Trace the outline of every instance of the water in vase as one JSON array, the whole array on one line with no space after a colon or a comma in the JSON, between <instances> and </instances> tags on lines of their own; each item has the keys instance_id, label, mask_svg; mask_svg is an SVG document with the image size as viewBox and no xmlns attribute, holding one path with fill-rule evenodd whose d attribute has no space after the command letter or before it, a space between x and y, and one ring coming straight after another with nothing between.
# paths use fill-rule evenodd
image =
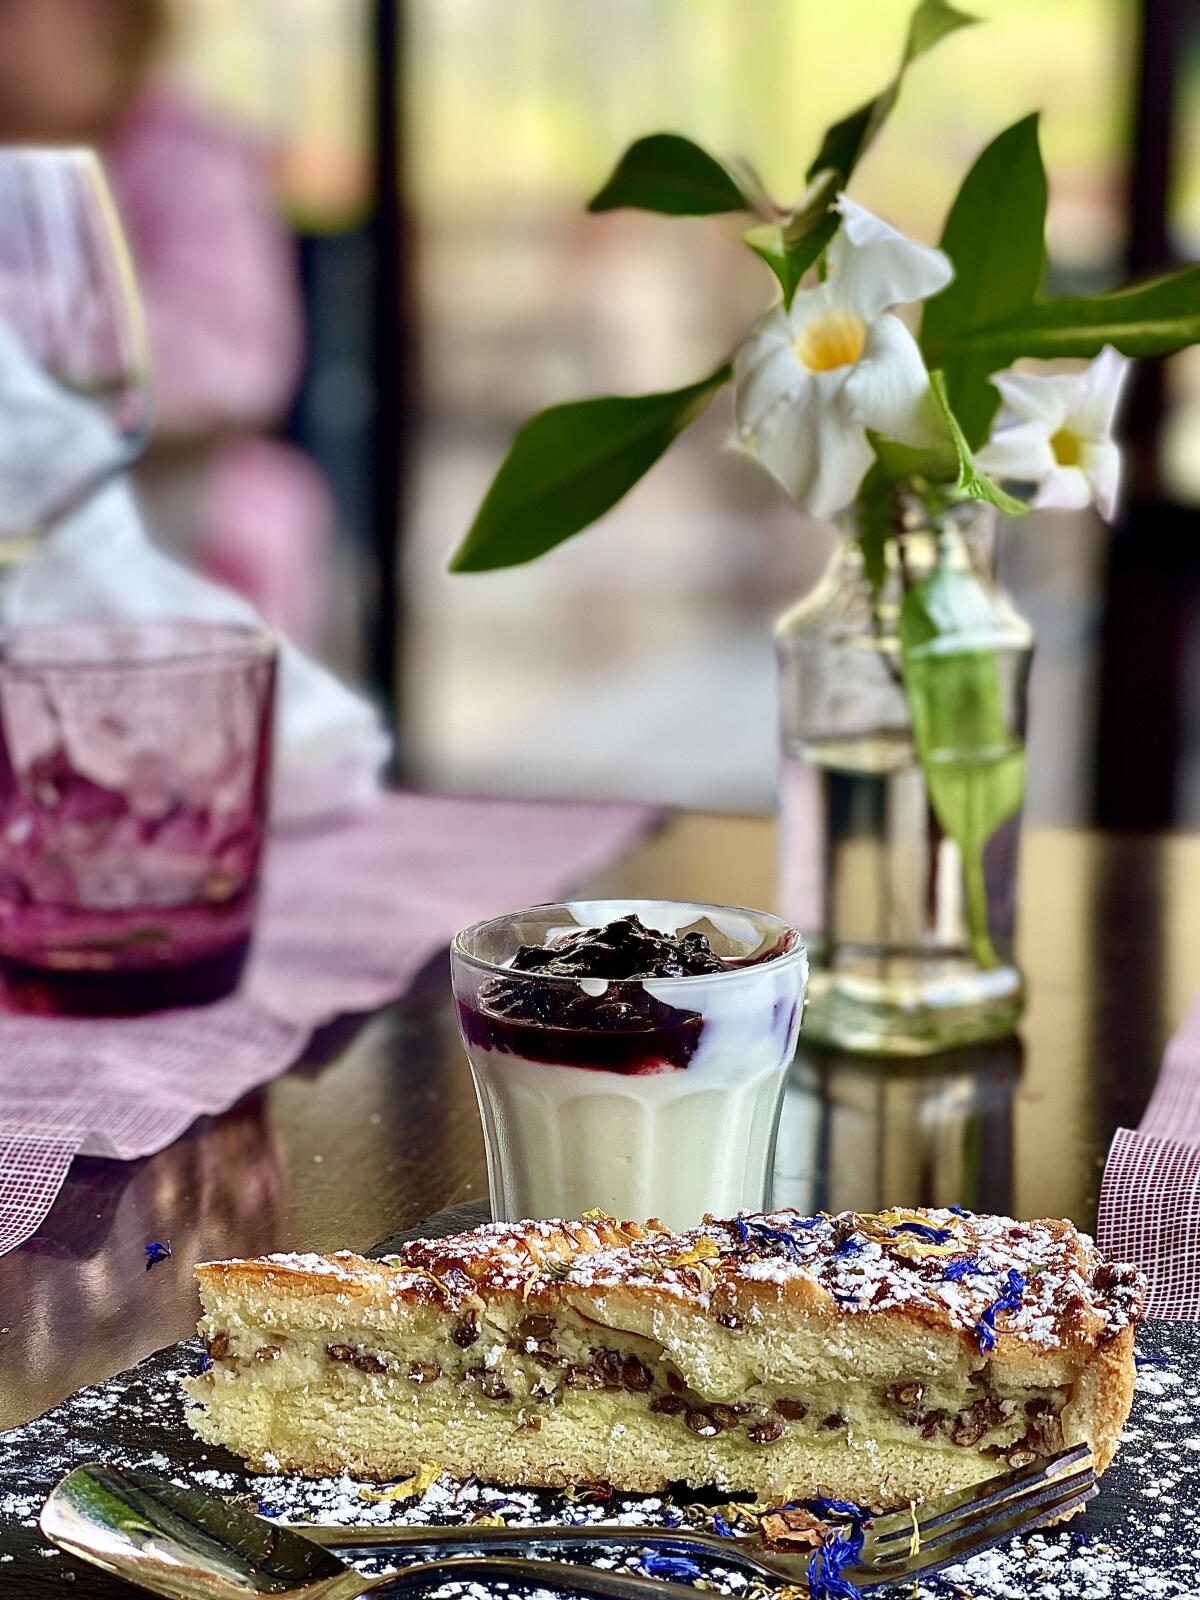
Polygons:
<instances>
[{"instance_id":1,"label":"water in vase","mask_svg":"<svg viewBox=\"0 0 1200 1600\"><path fill-rule=\"evenodd\" d=\"M982 968L972 951L967 922L962 861L957 845L942 834L930 805L908 729L886 729L817 741L785 735L781 779L781 909L805 934L812 963L804 1037L860 1050L910 1055L1010 1032L1022 1003L1022 980L1012 960L1013 870L1020 816L1011 818L988 843L984 858L989 930L997 964ZM1017 746L995 754L997 763L1020 753Z\"/></svg>"}]
</instances>

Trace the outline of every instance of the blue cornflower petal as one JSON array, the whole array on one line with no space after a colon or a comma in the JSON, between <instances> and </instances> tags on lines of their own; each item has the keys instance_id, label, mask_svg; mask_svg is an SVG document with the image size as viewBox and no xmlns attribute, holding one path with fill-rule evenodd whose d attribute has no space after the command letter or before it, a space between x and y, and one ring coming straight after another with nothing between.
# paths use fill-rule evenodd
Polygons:
<instances>
[{"instance_id":1,"label":"blue cornflower petal","mask_svg":"<svg viewBox=\"0 0 1200 1600\"><path fill-rule=\"evenodd\" d=\"M648 1576L674 1582L689 1582L704 1577L704 1571L694 1559L684 1555L673 1555L646 1547L639 1552L638 1561L643 1572Z\"/></svg>"},{"instance_id":2,"label":"blue cornflower petal","mask_svg":"<svg viewBox=\"0 0 1200 1600\"><path fill-rule=\"evenodd\" d=\"M975 1326L975 1333L981 1353L987 1353L994 1349L996 1344L995 1317L998 1312L1019 1309L1027 1286L1024 1278L1016 1269L1010 1268L1007 1273L1004 1286L1000 1295L982 1314L980 1321Z\"/></svg>"},{"instance_id":3,"label":"blue cornflower petal","mask_svg":"<svg viewBox=\"0 0 1200 1600\"><path fill-rule=\"evenodd\" d=\"M950 1212L958 1217L968 1219L972 1217L973 1213L960 1205L955 1204L945 1208Z\"/></svg>"},{"instance_id":4,"label":"blue cornflower petal","mask_svg":"<svg viewBox=\"0 0 1200 1600\"><path fill-rule=\"evenodd\" d=\"M212 1365L212 1358L206 1351L201 1353L199 1360L198 1373L202 1374L208 1371Z\"/></svg>"},{"instance_id":5,"label":"blue cornflower petal","mask_svg":"<svg viewBox=\"0 0 1200 1600\"><path fill-rule=\"evenodd\" d=\"M973 1258L963 1258L951 1262L945 1268L942 1275L945 1280L955 1282L960 1281L968 1275L982 1272L982 1268L977 1260Z\"/></svg>"},{"instance_id":6,"label":"blue cornflower petal","mask_svg":"<svg viewBox=\"0 0 1200 1600\"><path fill-rule=\"evenodd\" d=\"M865 1241L852 1234L833 1250L834 1256L845 1257L860 1254L865 1248Z\"/></svg>"},{"instance_id":7,"label":"blue cornflower petal","mask_svg":"<svg viewBox=\"0 0 1200 1600\"><path fill-rule=\"evenodd\" d=\"M712 1518L713 1526L716 1533L724 1538L735 1538L734 1530L720 1512L714 1512Z\"/></svg>"},{"instance_id":8,"label":"blue cornflower petal","mask_svg":"<svg viewBox=\"0 0 1200 1600\"><path fill-rule=\"evenodd\" d=\"M939 1228L916 1222L904 1222L897 1225L893 1233L911 1233L928 1243L940 1245L949 1242L953 1236L949 1229Z\"/></svg>"},{"instance_id":9,"label":"blue cornflower petal","mask_svg":"<svg viewBox=\"0 0 1200 1600\"><path fill-rule=\"evenodd\" d=\"M793 1261L802 1262L807 1259L798 1240L786 1229L773 1227L765 1223L751 1222L747 1224L753 1243L775 1245Z\"/></svg>"},{"instance_id":10,"label":"blue cornflower petal","mask_svg":"<svg viewBox=\"0 0 1200 1600\"><path fill-rule=\"evenodd\" d=\"M270 1518L277 1519L284 1515L282 1510L270 1506L260 1498L257 1502L257 1510L259 1515Z\"/></svg>"},{"instance_id":11,"label":"blue cornflower petal","mask_svg":"<svg viewBox=\"0 0 1200 1600\"><path fill-rule=\"evenodd\" d=\"M864 1544L864 1529L857 1524L848 1532L843 1528L835 1529L810 1559L807 1571L811 1600L860 1600L860 1590L843 1575L845 1569L855 1566L861 1558Z\"/></svg>"},{"instance_id":12,"label":"blue cornflower petal","mask_svg":"<svg viewBox=\"0 0 1200 1600\"><path fill-rule=\"evenodd\" d=\"M744 1217L739 1214L734 1220L734 1225L737 1236L740 1243L745 1244L749 1243L750 1239L750 1231Z\"/></svg>"},{"instance_id":13,"label":"blue cornflower petal","mask_svg":"<svg viewBox=\"0 0 1200 1600\"><path fill-rule=\"evenodd\" d=\"M858 1521L865 1520L867 1513L860 1507L852 1502L824 1497L819 1497L806 1503L816 1516L824 1518L833 1515L846 1516Z\"/></svg>"},{"instance_id":14,"label":"blue cornflower petal","mask_svg":"<svg viewBox=\"0 0 1200 1600\"><path fill-rule=\"evenodd\" d=\"M161 1262L170 1259L172 1255L172 1249L169 1241L162 1242L152 1241L145 1244L146 1264L146 1270L148 1271Z\"/></svg>"}]
</instances>

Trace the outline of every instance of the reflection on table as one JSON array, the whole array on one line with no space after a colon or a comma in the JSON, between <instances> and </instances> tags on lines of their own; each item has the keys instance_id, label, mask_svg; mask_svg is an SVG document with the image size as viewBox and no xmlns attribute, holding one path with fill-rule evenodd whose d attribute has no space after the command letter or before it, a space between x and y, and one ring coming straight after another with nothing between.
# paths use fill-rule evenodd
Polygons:
<instances>
[{"instance_id":1,"label":"reflection on table","mask_svg":"<svg viewBox=\"0 0 1200 1600\"><path fill-rule=\"evenodd\" d=\"M1009 1212L1013 1198L1013 1096L1021 1074L1023 1045L1015 1038L970 1049L947 1053L919 1066L904 1066L800 1047L786 1090L776 1155L775 1202L806 1211L877 1210L889 1205L914 1206L961 1204L978 1211Z\"/></svg>"}]
</instances>

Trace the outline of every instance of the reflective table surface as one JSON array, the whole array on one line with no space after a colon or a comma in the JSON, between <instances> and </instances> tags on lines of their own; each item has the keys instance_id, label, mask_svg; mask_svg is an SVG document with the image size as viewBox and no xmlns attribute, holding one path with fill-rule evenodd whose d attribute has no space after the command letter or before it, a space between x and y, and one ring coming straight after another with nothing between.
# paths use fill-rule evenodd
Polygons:
<instances>
[{"instance_id":1,"label":"reflective table surface","mask_svg":"<svg viewBox=\"0 0 1200 1600\"><path fill-rule=\"evenodd\" d=\"M79 1158L42 1229L23 1247L0 1259L0 1429L28 1420L83 1385L110 1375L191 1332L198 1312L191 1268L199 1260L285 1249L364 1248L447 1205L485 1196L484 1157L474 1096L449 1005L447 958L432 960L406 998L378 1015L326 1029L301 1066L153 1157L128 1163ZM778 1146L776 1199L805 1209L955 1202L1024 1216L1065 1215L1091 1227L1105 1151L1115 1126L1136 1124L1150 1093L1166 1041L1200 983L1200 836L1152 837L1030 831L1023 844L1019 957L1029 979L1029 1005L1019 1038L900 1067L801 1048L789 1083ZM774 825L762 818L676 817L618 864L579 888L589 894L690 898L774 907ZM169 1239L173 1257L147 1273L144 1245Z\"/></svg>"}]
</instances>

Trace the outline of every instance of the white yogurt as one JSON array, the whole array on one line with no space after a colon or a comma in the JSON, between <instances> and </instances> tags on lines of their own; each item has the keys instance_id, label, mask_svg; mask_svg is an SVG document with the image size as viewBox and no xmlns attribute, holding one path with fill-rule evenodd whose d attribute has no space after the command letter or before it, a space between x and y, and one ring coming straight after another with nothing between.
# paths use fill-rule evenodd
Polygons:
<instances>
[{"instance_id":1,"label":"white yogurt","mask_svg":"<svg viewBox=\"0 0 1200 1600\"><path fill-rule=\"evenodd\" d=\"M685 1068L636 1075L540 1061L466 1041L486 1136L493 1213L499 1221L577 1215L596 1207L626 1219L660 1218L672 1228L692 1227L709 1211L722 1216L768 1204L777 1125L786 1072L794 1054L807 972L806 954L800 950L777 959L715 975L643 980L645 990L665 1004L704 1017L698 1045ZM571 905L577 924L599 926L621 913L614 906ZM695 919L670 907L661 919L643 915L643 922L669 932ZM744 938L743 916L730 911L729 938ZM593 995L605 985L585 978L579 985Z\"/></svg>"}]
</instances>

